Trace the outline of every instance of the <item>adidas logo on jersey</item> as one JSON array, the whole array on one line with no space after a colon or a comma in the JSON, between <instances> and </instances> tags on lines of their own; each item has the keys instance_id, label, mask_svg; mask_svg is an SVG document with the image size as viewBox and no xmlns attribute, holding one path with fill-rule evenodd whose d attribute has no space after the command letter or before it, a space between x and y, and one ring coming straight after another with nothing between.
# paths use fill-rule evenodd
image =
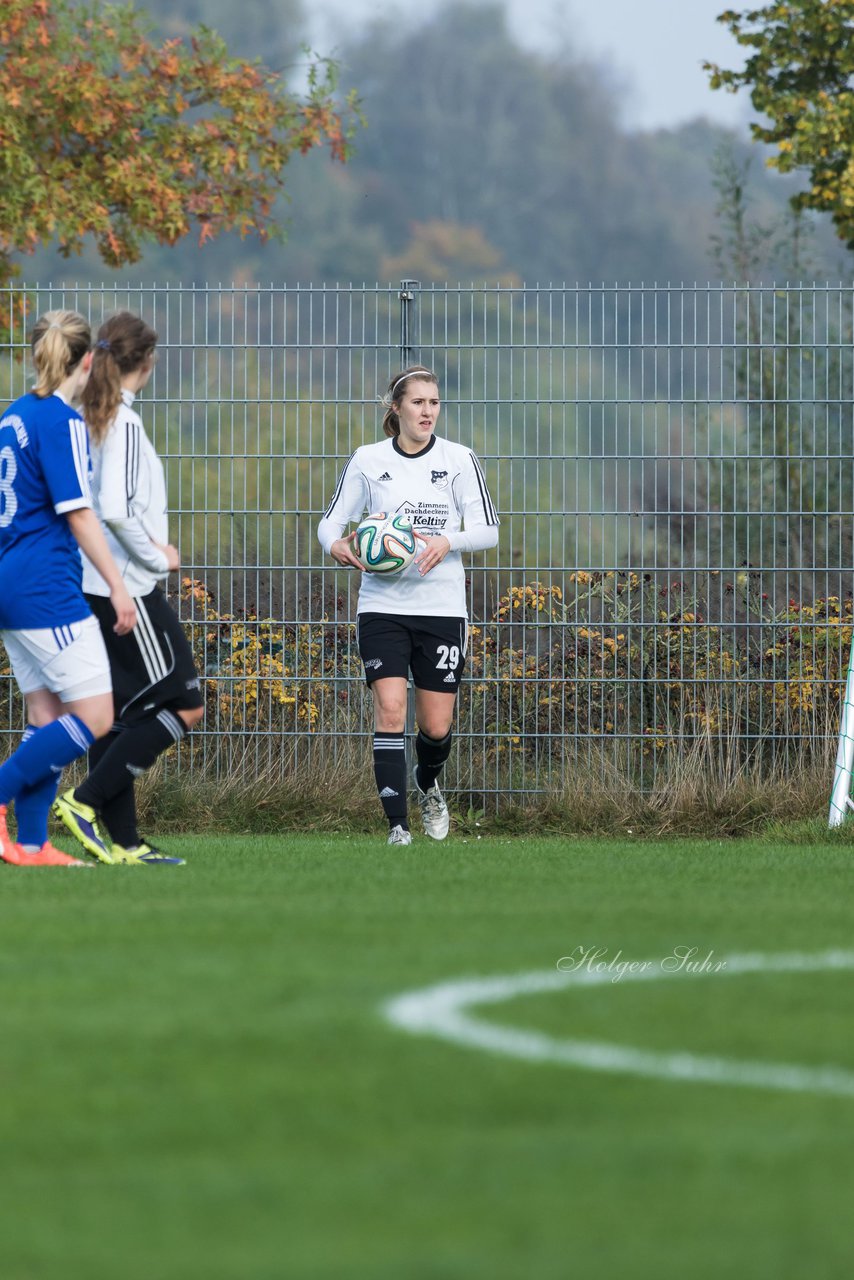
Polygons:
<instances>
[{"instance_id":1,"label":"adidas logo on jersey","mask_svg":"<svg viewBox=\"0 0 854 1280\"><path fill-rule=\"evenodd\" d=\"M382 482L391 481L392 478L390 474L386 471L379 477L377 483Z\"/></svg>"},{"instance_id":2,"label":"adidas logo on jersey","mask_svg":"<svg viewBox=\"0 0 854 1280\"><path fill-rule=\"evenodd\" d=\"M395 790L388 786L379 792L380 799L397 797L399 793Z\"/></svg>"},{"instance_id":3,"label":"adidas logo on jersey","mask_svg":"<svg viewBox=\"0 0 854 1280\"><path fill-rule=\"evenodd\" d=\"M456 683L456 678L453 672L449 672L444 678L444 683Z\"/></svg>"}]
</instances>

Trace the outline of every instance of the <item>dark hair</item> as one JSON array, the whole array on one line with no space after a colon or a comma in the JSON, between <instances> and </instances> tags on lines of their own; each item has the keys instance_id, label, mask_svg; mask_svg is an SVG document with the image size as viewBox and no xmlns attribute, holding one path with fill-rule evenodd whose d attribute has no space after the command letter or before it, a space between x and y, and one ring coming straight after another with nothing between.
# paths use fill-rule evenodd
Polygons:
<instances>
[{"instance_id":1,"label":"dark hair","mask_svg":"<svg viewBox=\"0 0 854 1280\"><path fill-rule=\"evenodd\" d=\"M65 310L52 310L40 316L31 333L31 348L37 379L33 390L36 395L43 398L52 395L60 385L72 372L91 348L91 329L85 318L77 312Z\"/></svg>"},{"instance_id":2,"label":"dark hair","mask_svg":"<svg viewBox=\"0 0 854 1280\"><path fill-rule=\"evenodd\" d=\"M386 393L381 402L387 406L382 422L382 429L387 437L397 437L400 433L400 427L398 415L395 405L399 404L407 385L407 381L412 378L417 378L434 383L438 389L438 379L434 373L422 366L411 366L396 375L391 379Z\"/></svg>"},{"instance_id":3,"label":"dark hair","mask_svg":"<svg viewBox=\"0 0 854 1280\"><path fill-rule=\"evenodd\" d=\"M98 330L90 376L82 396L84 415L92 438L97 444L104 438L121 402L121 378L136 371L152 357L158 341L158 334L140 318L127 310L109 317Z\"/></svg>"}]
</instances>

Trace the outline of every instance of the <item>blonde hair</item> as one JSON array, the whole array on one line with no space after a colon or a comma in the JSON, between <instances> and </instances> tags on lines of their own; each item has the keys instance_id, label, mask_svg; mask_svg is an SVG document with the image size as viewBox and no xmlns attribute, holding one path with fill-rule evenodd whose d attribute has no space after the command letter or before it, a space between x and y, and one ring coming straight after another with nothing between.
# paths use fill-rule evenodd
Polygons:
<instances>
[{"instance_id":1,"label":"blonde hair","mask_svg":"<svg viewBox=\"0 0 854 1280\"><path fill-rule=\"evenodd\" d=\"M438 392L438 379L433 372L422 366L411 366L396 375L390 380L387 391L381 401L387 407L382 422L382 429L387 437L397 437L400 433L400 426L398 413L394 405L398 405L405 391L407 381L412 378L418 378L435 384Z\"/></svg>"},{"instance_id":2,"label":"blonde hair","mask_svg":"<svg viewBox=\"0 0 854 1280\"><path fill-rule=\"evenodd\" d=\"M37 380L33 390L36 395L43 398L52 395L72 372L91 348L91 329L85 318L77 312L64 310L53 310L42 315L36 323L31 334L31 349Z\"/></svg>"},{"instance_id":3,"label":"blonde hair","mask_svg":"<svg viewBox=\"0 0 854 1280\"><path fill-rule=\"evenodd\" d=\"M158 340L158 334L139 317L129 311L122 311L108 318L98 330L90 376L82 395L83 410L91 438L99 445L106 435L120 405L122 378L137 371L153 356Z\"/></svg>"}]
</instances>

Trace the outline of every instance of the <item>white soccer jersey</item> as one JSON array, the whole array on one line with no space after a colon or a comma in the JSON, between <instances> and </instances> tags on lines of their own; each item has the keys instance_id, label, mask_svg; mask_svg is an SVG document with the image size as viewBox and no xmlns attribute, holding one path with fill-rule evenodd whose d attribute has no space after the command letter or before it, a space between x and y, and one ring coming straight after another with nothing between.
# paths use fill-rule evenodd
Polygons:
<instances>
[{"instance_id":1,"label":"white soccer jersey","mask_svg":"<svg viewBox=\"0 0 854 1280\"><path fill-rule=\"evenodd\" d=\"M101 446L91 444L93 468L93 493L95 509L104 526L108 544L130 595L136 597L148 595L169 572L166 556L155 543L168 544L167 496L163 465L145 432L140 418L133 410L134 395L123 389L122 402ZM109 596L108 584L84 555L83 591L92 595Z\"/></svg>"},{"instance_id":2,"label":"white soccer jersey","mask_svg":"<svg viewBox=\"0 0 854 1280\"><path fill-rule=\"evenodd\" d=\"M374 512L408 515L416 531L424 536L445 535L452 546L445 558L422 578L415 563L394 575L363 573L357 611L406 615L468 617L461 552L487 549L497 543L499 522L476 454L464 446L433 436L427 446L415 455L404 453L395 437L358 448L345 466L331 503L319 525L318 537L327 554L348 523Z\"/></svg>"}]
</instances>

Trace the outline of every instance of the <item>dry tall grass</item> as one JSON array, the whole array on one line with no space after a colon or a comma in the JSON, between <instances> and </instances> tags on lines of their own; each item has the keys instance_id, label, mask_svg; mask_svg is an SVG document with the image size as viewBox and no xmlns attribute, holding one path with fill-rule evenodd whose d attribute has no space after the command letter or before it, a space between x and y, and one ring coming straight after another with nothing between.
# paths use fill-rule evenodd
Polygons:
<instances>
[{"instance_id":1,"label":"dry tall grass","mask_svg":"<svg viewBox=\"0 0 854 1280\"><path fill-rule=\"evenodd\" d=\"M515 795L464 790L447 793L456 833L483 832L650 837L683 836L718 837L751 836L781 828L801 828L808 838L824 838L834 756L827 743L794 746L789 760L770 763L758 748L749 759L741 759L737 744L698 740L686 751L674 750L657 762L656 783L649 789L643 788L629 758L618 761L609 747L580 755L555 787L521 800ZM287 831L380 832L384 825L365 744L353 744L333 759L308 765L296 757L283 772L281 759L255 777L247 777L238 766L236 773L215 776L155 768L142 781L139 792L141 823L151 833L220 831L251 834Z\"/></svg>"}]
</instances>

